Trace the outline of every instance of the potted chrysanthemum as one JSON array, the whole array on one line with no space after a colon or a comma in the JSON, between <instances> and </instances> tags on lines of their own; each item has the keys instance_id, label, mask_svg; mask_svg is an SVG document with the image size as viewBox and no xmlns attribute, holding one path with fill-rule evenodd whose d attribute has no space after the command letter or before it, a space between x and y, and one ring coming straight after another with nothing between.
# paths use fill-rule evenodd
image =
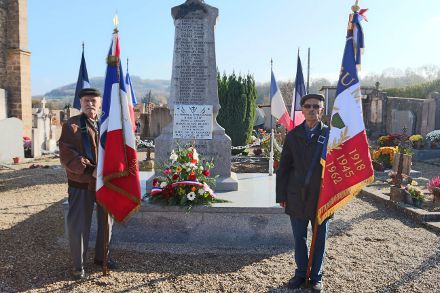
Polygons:
<instances>
[{"instance_id":1,"label":"potted chrysanthemum","mask_svg":"<svg viewBox=\"0 0 440 293\"><path fill-rule=\"evenodd\" d=\"M426 140L430 142L430 144L431 148L435 149L439 147L438 146L440 142L440 130L436 130L429 132L426 136Z\"/></svg>"},{"instance_id":2,"label":"potted chrysanthemum","mask_svg":"<svg viewBox=\"0 0 440 293\"><path fill-rule=\"evenodd\" d=\"M440 203L440 176L435 176L427 183L427 187L429 191L433 194L433 201L439 201Z\"/></svg>"}]
</instances>

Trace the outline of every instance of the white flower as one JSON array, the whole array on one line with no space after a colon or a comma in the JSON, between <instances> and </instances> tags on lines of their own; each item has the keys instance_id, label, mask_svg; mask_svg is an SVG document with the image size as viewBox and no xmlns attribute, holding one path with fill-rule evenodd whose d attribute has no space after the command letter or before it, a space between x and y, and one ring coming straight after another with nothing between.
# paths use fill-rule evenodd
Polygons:
<instances>
[{"instance_id":1,"label":"white flower","mask_svg":"<svg viewBox=\"0 0 440 293\"><path fill-rule=\"evenodd\" d=\"M189 168L186 169L187 172L191 172L191 169Z\"/></svg>"},{"instance_id":2,"label":"white flower","mask_svg":"<svg viewBox=\"0 0 440 293\"><path fill-rule=\"evenodd\" d=\"M193 159L197 161L199 160L199 156L195 148L193 151Z\"/></svg>"},{"instance_id":3,"label":"white flower","mask_svg":"<svg viewBox=\"0 0 440 293\"><path fill-rule=\"evenodd\" d=\"M170 160L172 161L173 164L178 158L178 157L176 153L175 153L173 149L170 156Z\"/></svg>"},{"instance_id":4,"label":"white flower","mask_svg":"<svg viewBox=\"0 0 440 293\"><path fill-rule=\"evenodd\" d=\"M204 169L203 166L199 166L199 169L202 170Z\"/></svg>"},{"instance_id":5,"label":"white flower","mask_svg":"<svg viewBox=\"0 0 440 293\"><path fill-rule=\"evenodd\" d=\"M202 188L200 189L198 189L198 193L201 195L203 195L205 192Z\"/></svg>"},{"instance_id":6,"label":"white flower","mask_svg":"<svg viewBox=\"0 0 440 293\"><path fill-rule=\"evenodd\" d=\"M187 199L191 201L192 201L196 198L196 194L193 192L191 192L187 194Z\"/></svg>"},{"instance_id":7,"label":"white flower","mask_svg":"<svg viewBox=\"0 0 440 293\"><path fill-rule=\"evenodd\" d=\"M161 182L160 184L160 188L165 188L163 187L167 186L166 182Z\"/></svg>"}]
</instances>

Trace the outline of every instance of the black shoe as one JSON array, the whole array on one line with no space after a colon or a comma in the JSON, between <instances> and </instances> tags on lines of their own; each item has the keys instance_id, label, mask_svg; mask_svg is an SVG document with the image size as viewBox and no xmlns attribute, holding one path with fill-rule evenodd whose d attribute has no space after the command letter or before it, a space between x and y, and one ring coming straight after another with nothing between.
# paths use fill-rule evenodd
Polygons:
<instances>
[{"instance_id":1,"label":"black shoe","mask_svg":"<svg viewBox=\"0 0 440 293\"><path fill-rule=\"evenodd\" d=\"M305 282L305 278L303 277L295 276L289 280L288 284L288 288L291 289L296 289L301 288L301 287Z\"/></svg>"},{"instance_id":2,"label":"black shoe","mask_svg":"<svg viewBox=\"0 0 440 293\"><path fill-rule=\"evenodd\" d=\"M321 292L323 289L323 285L322 281L311 281L312 288L313 292Z\"/></svg>"},{"instance_id":3,"label":"black shoe","mask_svg":"<svg viewBox=\"0 0 440 293\"><path fill-rule=\"evenodd\" d=\"M80 270L75 269L73 270L72 270L71 274L73 279L76 280L80 280L85 279L86 276L85 273L84 269L78 269Z\"/></svg>"},{"instance_id":4,"label":"black shoe","mask_svg":"<svg viewBox=\"0 0 440 293\"><path fill-rule=\"evenodd\" d=\"M115 270L119 268L118 264L117 263L117 262L110 258L109 257L107 264L107 268L113 270ZM94 264L101 266L103 266L103 261L101 260L94 259Z\"/></svg>"}]
</instances>

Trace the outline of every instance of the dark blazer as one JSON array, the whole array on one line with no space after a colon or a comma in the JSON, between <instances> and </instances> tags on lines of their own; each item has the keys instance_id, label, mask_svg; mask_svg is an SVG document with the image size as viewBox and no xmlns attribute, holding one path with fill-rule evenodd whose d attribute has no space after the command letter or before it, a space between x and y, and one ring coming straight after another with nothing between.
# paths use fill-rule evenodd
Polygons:
<instances>
[{"instance_id":1,"label":"dark blazer","mask_svg":"<svg viewBox=\"0 0 440 293\"><path fill-rule=\"evenodd\" d=\"M319 135L314 135L309 142L306 137L305 126L303 122L288 133L286 136L281 155L279 167L276 173L276 203L284 202L288 203L284 212L293 217L306 220L314 220L316 215L316 210L317 202L320 190L322 167L319 159L314 169L311 177L309 186L304 198L301 194L301 190L304 186L305 179L317 148L321 145L317 142ZM328 132L328 128L324 123L320 122L320 129L327 128L326 134Z\"/></svg>"}]
</instances>

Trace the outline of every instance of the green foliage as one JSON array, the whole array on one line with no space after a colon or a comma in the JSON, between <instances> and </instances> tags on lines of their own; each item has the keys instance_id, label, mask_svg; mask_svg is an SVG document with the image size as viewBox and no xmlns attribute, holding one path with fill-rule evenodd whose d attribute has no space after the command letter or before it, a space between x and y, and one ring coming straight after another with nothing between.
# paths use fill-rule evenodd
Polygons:
<instances>
[{"instance_id":1,"label":"green foliage","mask_svg":"<svg viewBox=\"0 0 440 293\"><path fill-rule=\"evenodd\" d=\"M440 79L424 83L417 85L409 86L402 88L394 88L384 90L388 93L389 96L401 97L412 98L426 98L430 93L435 92L440 92Z\"/></svg>"},{"instance_id":2,"label":"green foliage","mask_svg":"<svg viewBox=\"0 0 440 293\"><path fill-rule=\"evenodd\" d=\"M248 75L243 78L241 75L237 76L234 72L228 77L225 73L221 76L219 72L217 75L219 100L221 108L217 117L218 122L225 130L227 135L231 138L233 146L240 146L245 145L250 141L256 110L256 98L257 94L255 81L252 75Z\"/></svg>"},{"instance_id":3,"label":"green foliage","mask_svg":"<svg viewBox=\"0 0 440 293\"><path fill-rule=\"evenodd\" d=\"M171 205L186 206L190 208L194 205L204 204L209 205L216 202L226 202L223 200L217 199L212 189L214 188L217 176L211 177L210 171L214 166L213 161L204 161L199 155L194 147L186 147L181 149L173 150L170 156L170 160L165 168L159 169L158 176L153 179L152 183L153 187L148 199L153 203L159 203L167 205Z\"/></svg>"}]
</instances>

